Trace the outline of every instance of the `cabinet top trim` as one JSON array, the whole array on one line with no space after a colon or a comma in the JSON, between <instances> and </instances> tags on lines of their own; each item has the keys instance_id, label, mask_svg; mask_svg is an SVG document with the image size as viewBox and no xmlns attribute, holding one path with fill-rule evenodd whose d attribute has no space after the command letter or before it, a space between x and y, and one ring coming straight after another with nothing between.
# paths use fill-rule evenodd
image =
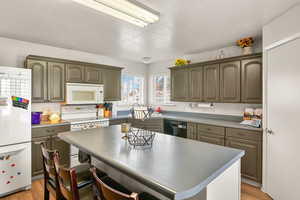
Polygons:
<instances>
[{"instance_id":1,"label":"cabinet top trim","mask_svg":"<svg viewBox=\"0 0 300 200\"><path fill-rule=\"evenodd\" d=\"M204 65L217 64L233 61L239 61L239 60L255 58L262 57L262 53L256 53L254 54L244 55L232 57L225 58L221 59L206 61L196 63L188 64L189 65L175 66L169 67L169 69L177 69L190 68L202 66Z\"/></svg>"},{"instance_id":2,"label":"cabinet top trim","mask_svg":"<svg viewBox=\"0 0 300 200\"><path fill-rule=\"evenodd\" d=\"M84 62L80 61L71 60L56 58L48 57L33 55L28 55L26 58L26 60L30 59L35 60L40 60L50 62L57 62L67 64L74 64L87 66L94 67L99 67L107 69L117 70L121 70L124 68L120 67L117 67L108 65L93 63Z\"/></svg>"}]
</instances>

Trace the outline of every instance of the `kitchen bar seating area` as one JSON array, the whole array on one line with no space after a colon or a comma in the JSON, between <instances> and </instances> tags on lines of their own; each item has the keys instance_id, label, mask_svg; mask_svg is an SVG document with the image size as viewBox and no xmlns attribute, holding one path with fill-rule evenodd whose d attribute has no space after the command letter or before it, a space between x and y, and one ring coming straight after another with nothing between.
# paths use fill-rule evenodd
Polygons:
<instances>
[{"instance_id":1,"label":"kitchen bar seating area","mask_svg":"<svg viewBox=\"0 0 300 200\"><path fill-rule=\"evenodd\" d=\"M299 101L300 69L300 0L188 0L51 0L46 1L32 0L1 0L0 9L0 200L253 200L299 200L300 133L298 135L300 105Z\"/></svg>"}]
</instances>

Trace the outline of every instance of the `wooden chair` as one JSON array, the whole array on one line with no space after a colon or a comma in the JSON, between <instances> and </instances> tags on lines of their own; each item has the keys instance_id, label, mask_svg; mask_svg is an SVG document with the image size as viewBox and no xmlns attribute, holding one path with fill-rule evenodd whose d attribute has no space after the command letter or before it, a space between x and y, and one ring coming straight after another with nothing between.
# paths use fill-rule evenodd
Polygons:
<instances>
[{"instance_id":1,"label":"wooden chair","mask_svg":"<svg viewBox=\"0 0 300 200\"><path fill-rule=\"evenodd\" d=\"M59 164L59 157L58 153L54 153L54 165L57 172L59 186L62 196L67 200L87 200L96 199L96 197L94 193L92 188L93 184L92 183L94 182L90 173L81 173L79 168L67 168ZM98 176L103 177L107 175L101 171L97 171ZM90 181L85 181L88 180Z\"/></svg>"},{"instance_id":2,"label":"wooden chair","mask_svg":"<svg viewBox=\"0 0 300 200\"><path fill-rule=\"evenodd\" d=\"M49 200L50 196L50 192L53 195L56 200L58 200L62 199L62 196L59 187L57 187L58 185L58 177L55 168L53 158L56 151L50 150L45 148L45 144L42 143L41 146L43 160L44 176L44 200Z\"/></svg>"},{"instance_id":3,"label":"wooden chair","mask_svg":"<svg viewBox=\"0 0 300 200\"><path fill-rule=\"evenodd\" d=\"M95 180L95 182L97 190L97 200L157 200L159 199L145 192L139 194L137 193L131 192L123 186L107 176L105 177L99 178L96 172L96 168L91 168L91 171Z\"/></svg>"}]
</instances>

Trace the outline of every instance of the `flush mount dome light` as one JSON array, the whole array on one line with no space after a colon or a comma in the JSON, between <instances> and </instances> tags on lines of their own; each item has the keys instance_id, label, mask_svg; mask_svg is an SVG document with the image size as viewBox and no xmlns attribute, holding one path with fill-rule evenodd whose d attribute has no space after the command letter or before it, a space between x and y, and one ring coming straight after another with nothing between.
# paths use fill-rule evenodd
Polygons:
<instances>
[{"instance_id":1,"label":"flush mount dome light","mask_svg":"<svg viewBox=\"0 0 300 200\"><path fill-rule=\"evenodd\" d=\"M134 0L73 0L73 1L96 10L112 16L125 21L141 27L144 27L159 20L159 14L151 9Z\"/></svg>"}]
</instances>

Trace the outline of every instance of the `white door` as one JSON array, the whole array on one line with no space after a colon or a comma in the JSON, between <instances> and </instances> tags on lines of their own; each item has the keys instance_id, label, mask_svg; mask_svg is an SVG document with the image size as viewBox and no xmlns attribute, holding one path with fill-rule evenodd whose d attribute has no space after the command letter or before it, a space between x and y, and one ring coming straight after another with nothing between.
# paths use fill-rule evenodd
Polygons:
<instances>
[{"instance_id":1,"label":"white door","mask_svg":"<svg viewBox=\"0 0 300 200\"><path fill-rule=\"evenodd\" d=\"M268 130L272 130L272 134L269 133L267 137L267 166L266 170L267 192L274 200L300 200L300 38L268 50L266 54L267 66L267 98L267 122Z\"/></svg>"}]
</instances>

